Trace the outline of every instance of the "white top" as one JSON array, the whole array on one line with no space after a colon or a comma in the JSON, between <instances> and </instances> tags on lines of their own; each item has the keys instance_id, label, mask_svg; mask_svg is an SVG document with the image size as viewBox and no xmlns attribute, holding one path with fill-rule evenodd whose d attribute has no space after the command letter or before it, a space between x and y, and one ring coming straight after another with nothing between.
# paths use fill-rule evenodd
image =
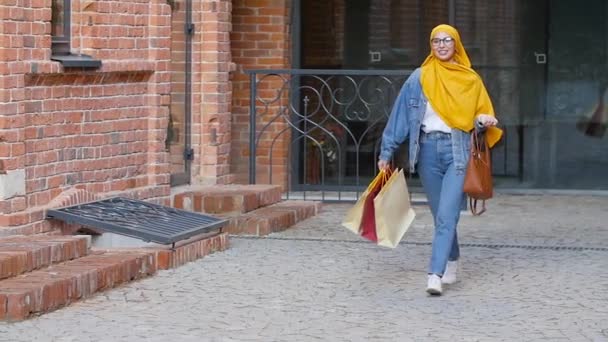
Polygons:
<instances>
[{"instance_id":1,"label":"white top","mask_svg":"<svg viewBox=\"0 0 608 342\"><path fill-rule=\"evenodd\" d=\"M438 131L447 133L451 133L451 129L438 115L429 102L427 102L426 110L422 122L422 129L425 133L429 133L434 131Z\"/></svg>"}]
</instances>

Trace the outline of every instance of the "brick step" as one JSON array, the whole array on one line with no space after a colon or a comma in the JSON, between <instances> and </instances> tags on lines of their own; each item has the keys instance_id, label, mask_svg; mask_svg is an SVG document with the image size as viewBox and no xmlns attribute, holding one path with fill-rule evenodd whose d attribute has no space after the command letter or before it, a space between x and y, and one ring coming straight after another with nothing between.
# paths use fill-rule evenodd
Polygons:
<instances>
[{"instance_id":1,"label":"brick step","mask_svg":"<svg viewBox=\"0 0 608 342\"><path fill-rule=\"evenodd\" d=\"M231 234L250 235L255 235L260 236L269 234L273 232L283 231L299 222L316 215L321 210L321 202L287 200L268 206L244 214L228 217L229 221L225 231Z\"/></svg>"},{"instance_id":2,"label":"brick step","mask_svg":"<svg viewBox=\"0 0 608 342\"><path fill-rule=\"evenodd\" d=\"M252 211L256 209L277 203L281 200L281 190L280 186L270 185L216 185L214 186L206 186L193 188L181 193L175 194L173 200L173 206L179 209L183 209L196 212L212 214L240 214Z\"/></svg>"},{"instance_id":3,"label":"brick step","mask_svg":"<svg viewBox=\"0 0 608 342\"><path fill-rule=\"evenodd\" d=\"M195 261L213 253L226 250L229 246L228 237L227 233L218 234L206 237L200 237L196 236L190 239L178 243L174 248L170 249L166 248L150 247L143 248L142 250L153 252L155 254L157 267L160 271L178 267L189 262Z\"/></svg>"},{"instance_id":4,"label":"brick step","mask_svg":"<svg viewBox=\"0 0 608 342\"><path fill-rule=\"evenodd\" d=\"M52 264L50 266L12 277L0 281L0 321L19 321L34 315L46 313L70 304L77 300L87 298L100 291L137 279L154 274L157 270L175 268L218 251L222 251L228 248L228 233L221 233L208 236L197 236L179 243L173 249L166 246L120 249L87 249L89 255L65 262ZM70 239L70 236L54 236L53 239ZM78 237L78 240L88 241L87 237ZM35 238L31 236L23 238Z\"/></svg>"},{"instance_id":5,"label":"brick step","mask_svg":"<svg viewBox=\"0 0 608 342\"><path fill-rule=\"evenodd\" d=\"M153 252L135 251L122 251L118 252L96 252L90 255L75 260L69 261L0 281L0 321L18 321L33 315L52 311L80 299L86 298L101 290L108 289L120 284L147 276L156 272L156 259Z\"/></svg>"},{"instance_id":6,"label":"brick step","mask_svg":"<svg viewBox=\"0 0 608 342\"><path fill-rule=\"evenodd\" d=\"M90 236L63 236L33 235L31 236L15 236L0 238L0 280L12 277L57 263L86 256L89 252L90 244Z\"/></svg>"}]
</instances>

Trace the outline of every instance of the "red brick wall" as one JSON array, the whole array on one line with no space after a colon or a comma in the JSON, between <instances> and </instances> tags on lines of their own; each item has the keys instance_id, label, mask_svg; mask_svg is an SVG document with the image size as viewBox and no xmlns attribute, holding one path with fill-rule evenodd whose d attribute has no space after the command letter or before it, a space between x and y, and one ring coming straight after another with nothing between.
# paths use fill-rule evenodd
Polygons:
<instances>
[{"instance_id":1,"label":"red brick wall","mask_svg":"<svg viewBox=\"0 0 608 342\"><path fill-rule=\"evenodd\" d=\"M103 66L96 70L65 69L57 62L50 61L51 1L39 0L26 1L4 0L0 6L0 100L0 136L6 140L0 148L0 158L9 172L25 171L25 192L0 201L0 230L24 233L42 232L52 228L48 222L42 221L45 207L64 190L76 188L93 193L123 193L132 196L166 202L169 194L169 170L165 145L170 85L169 65L170 51L170 9L165 0L109 0L73 2L71 52L88 54L103 61Z\"/></svg>"},{"instance_id":2,"label":"red brick wall","mask_svg":"<svg viewBox=\"0 0 608 342\"><path fill-rule=\"evenodd\" d=\"M233 30L231 35L233 60L236 65L236 70L233 75L233 100L231 169L239 183L246 183L249 163L249 77L242 70L255 69L290 68L290 24L289 20L290 6L290 0L233 0ZM275 145L272 156L272 161L269 160L269 146L276 133L281 131L285 126L285 121L279 120L270 127L271 134L263 135L257 155L258 183L269 183L268 175L271 167L273 171L272 184L285 184L287 173L287 160L290 136L286 134ZM265 99L271 99L276 96L276 92L283 83L275 78L261 84L258 94ZM281 102L269 107L267 112L272 115L258 115L258 128L269 121L286 102Z\"/></svg>"}]
</instances>

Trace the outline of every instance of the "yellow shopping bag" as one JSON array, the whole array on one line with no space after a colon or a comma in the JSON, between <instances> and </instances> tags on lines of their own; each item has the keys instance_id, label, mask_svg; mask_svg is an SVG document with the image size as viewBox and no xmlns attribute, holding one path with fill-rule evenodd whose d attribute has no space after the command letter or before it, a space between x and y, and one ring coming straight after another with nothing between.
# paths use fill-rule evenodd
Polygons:
<instances>
[{"instance_id":1,"label":"yellow shopping bag","mask_svg":"<svg viewBox=\"0 0 608 342\"><path fill-rule=\"evenodd\" d=\"M370 194L374 195L377 191L377 187L384 183L389 179L390 171L381 170L368 186L366 190L360 197L353 207L349 209L342 223L343 226L352 232L358 235L361 235L361 224L363 217L365 206L366 201L370 195Z\"/></svg>"},{"instance_id":2,"label":"yellow shopping bag","mask_svg":"<svg viewBox=\"0 0 608 342\"><path fill-rule=\"evenodd\" d=\"M400 171L395 170L389 179L374 199L375 216L376 224L377 244L386 247L395 248L411 225L415 217L415 213L411 206L409 193L402 168Z\"/></svg>"}]
</instances>

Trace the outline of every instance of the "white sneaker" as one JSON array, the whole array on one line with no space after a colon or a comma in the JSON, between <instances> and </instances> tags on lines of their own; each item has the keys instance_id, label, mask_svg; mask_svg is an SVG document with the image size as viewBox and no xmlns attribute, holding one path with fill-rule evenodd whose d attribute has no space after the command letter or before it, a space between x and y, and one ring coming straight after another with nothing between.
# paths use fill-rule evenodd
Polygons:
<instances>
[{"instance_id":1,"label":"white sneaker","mask_svg":"<svg viewBox=\"0 0 608 342\"><path fill-rule=\"evenodd\" d=\"M437 296L442 294L442 284L441 279L438 275L434 274L432 274L428 276L428 280L426 292L430 294L431 295L437 295Z\"/></svg>"},{"instance_id":2,"label":"white sneaker","mask_svg":"<svg viewBox=\"0 0 608 342\"><path fill-rule=\"evenodd\" d=\"M446 267L445 271L440 281L444 284L453 284L458 281L457 280L458 261L448 261Z\"/></svg>"}]
</instances>

